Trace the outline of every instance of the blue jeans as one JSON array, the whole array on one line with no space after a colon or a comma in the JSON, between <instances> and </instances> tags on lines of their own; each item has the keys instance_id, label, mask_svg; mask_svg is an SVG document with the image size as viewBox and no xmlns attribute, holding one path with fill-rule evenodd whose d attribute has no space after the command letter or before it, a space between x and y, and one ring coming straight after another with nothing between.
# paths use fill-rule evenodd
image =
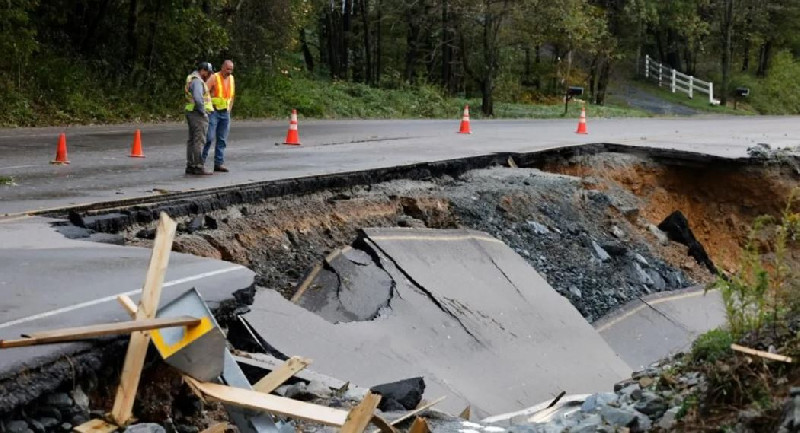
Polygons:
<instances>
[{"instance_id":1,"label":"blue jeans","mask_svg":"<svg viewBox=\"0 0 800 433\"><path fill-rule=\"evenodd\" d=\"M211 145L216 141L214 155L214 165L219 166L224 164L224 153L227 143L227 139L230 128L230 115L227 110L225 111L214 111L209 114L209 120L207 138L205 145L202 152L202 161L206 162Z\"/></svg>"}]
</instances>

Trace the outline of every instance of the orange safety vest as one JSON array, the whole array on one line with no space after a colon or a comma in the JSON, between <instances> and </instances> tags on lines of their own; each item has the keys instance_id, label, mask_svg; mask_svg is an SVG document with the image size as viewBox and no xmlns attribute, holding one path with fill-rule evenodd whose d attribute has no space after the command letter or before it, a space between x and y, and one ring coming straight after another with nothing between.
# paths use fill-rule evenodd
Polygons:
<instances>
[{"instance_id":1,"label":"orange safety vest","mask_svg":"<svg viewBox=\"0 0 800 433\"><path fill-rule=\"evenodd\" d=\"M215 109L219 110L223 110L228 108L235 95L235 85L233 75L229 75L227 80L224 81L220 73L214 73L216 83L213 91L212 100Z\"/></svg>"}]
</instances>

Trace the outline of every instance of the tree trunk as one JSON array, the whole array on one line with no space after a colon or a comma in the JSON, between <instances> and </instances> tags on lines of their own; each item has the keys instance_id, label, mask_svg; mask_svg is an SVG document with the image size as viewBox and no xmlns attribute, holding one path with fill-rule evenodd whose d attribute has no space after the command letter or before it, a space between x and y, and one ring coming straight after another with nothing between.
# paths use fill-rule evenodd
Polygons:
<instances>
[{"instance_id":1,"label":"tree trunk","mask_svg":"<svg viewBox=\"0 0 800 433\"><path fill-rule=\"evenodd\" d=\"M744 41L743 52L743 58L742 63L741 72L749 72L749 68L750 52L751 41L749 37Z\"/></svg>"},{"instance_id":2,"label":"tree trunk","mask_svg":"<svg viewBox=\"0 0 800 433\"><path fill-rule=\"evenodd\" d=\"M408 24L407 29L406 42L407 40L404 77L407 82L413 82L414 80L418 58L418 47L420 27L419 24L419 15L413 5L408 5L406 11L406 19Z\"/></svg>"},{"instance_id":3,"label":"tree trunk","mask_svg":"<svg viewBox=\"0 0 800 433\"><path fill-rule=\"evenodd\" d=\"M764 78L767 74L769 69L771 54L772 44L772 40L767 40L762 46L760 50L758 67L757 74L758 76Z\"/></svg>"},{"instance_id":4,"label":"tree trunk","mask_svg":"<svg viewBox=\"0 0 800 433\"><path fill-rule=\"evenodd\" d=\"M722 62L722 85L719 91L721 105L726 106L728 90L730 83L731 55L731 45L733 25L733 0L725 0L724 5L724 16L722 24L723 37Z\"/></svg>"},{"instance_id":5,"label":"tree trunk","mask_svg":"<svg viewBox=\"0 0 800 433\"><path fill-rule=\"evenodd\" d=\"M138 41L136 29L137 29L138 17L138 0L130 0L129 9L127 31L127 59L131 74L135 68L138 54Z\"/></svg>"},{"instance_id":6,"label":"tree trunk","mask_svg":"<svg viewBox=\"0 0 800 433\"><path fill-rule=\"evenodd\" d=\"M150 39L148 44L146 56L147 62L147 69L149 75L153 69L155 57L155 49L157 38L158 30L162 14L164 2L158 1L156 5L155 15L151 22L149 31L150 35ZM152 86L151 89L156 90Z\"/></svg>"},{"instance_id":7,"label":"tree trunk","mask_svg":"<svg viewBox=\"0 0 800 433\"><path fill-rule=\"evenodd\" d=\"M305 63L306 65L307 71L312 72L314 71L314 61L313 56L308 45L307 40L306 32L305 28L301 28L299 36L300 41Z\"/></svg>"},{"instance_id":8,"label":"tree trunk","mask_svg":"<svg viewBox=\"0 0 800 433\"><path fill-rule=\"evenodd\" d=\"M442 35L441 44L442 48L441 71L441 80L443 88L447 91L447 93L452 95L455 92L451 85L452 65L452 40L449 19L449 5L448 0L442 0L442 10L441 17Z\"/></svg>"},{"instance_id":9,"label":"tree trunk","mask_svg":"<svg viewBox=\"0 0 800 433\"><path fill-rule=\"evenodd\" d=\"M350 63L350 58L349 54L351 34L352 28L353 0L344 0L344 12L342 20L342 44L341 46L342 66L341 70L342 78L346 79L349 77Z\"/></svg>"},{"instance_id":10,"label":"tree trunk","mask_svg":"<svg viewBox=\"0 0 800 433\"><path fill-rule=\"evenodd\" d=\"M598 80L597 89L597 94L595 98L595 103L598 105L604 105L609 80L611 65L611 60L607 58L602 61L602 65L600 69L600 75Z\"/></svg>"},{"instance_id":11,"label":"tree trunk","mask_svg":"<svg viewBox=\"0 0 800 433\"><path fill-rule=\"evenodd\" d=\"M94 49L96 41L96 34L99 23L105 19L109 4L110 4L110 0L101 1L96 14L88 26L87 31L81 44L81 51L85 53L91 53Z\"/></svg>"},{"instance_id":12,"label":"tree trunk","mask_svg":"<svg viewBox=\"0 0 800 433\"><path fill-rule=\"evenodd\" d=\"M371 85L373 82L372 72L373 68L372 63L372 58L369 15L369 9L368 0L360 0L360 13L362 20L364 42L365 78L366 83Z\"/></svg>"},{"instance_id":13,"label":"tree trunk","mask_svg":"<svg viewBox=\"0 0 800 433\"><path fill-rule=\"evenodd\" d=\"M376 84L380 84L382 72L382 18L383 20L382 11L382 0L377 0L377 10L376 49L376 65L375 80Z\"/></svg>"}]
</instances>

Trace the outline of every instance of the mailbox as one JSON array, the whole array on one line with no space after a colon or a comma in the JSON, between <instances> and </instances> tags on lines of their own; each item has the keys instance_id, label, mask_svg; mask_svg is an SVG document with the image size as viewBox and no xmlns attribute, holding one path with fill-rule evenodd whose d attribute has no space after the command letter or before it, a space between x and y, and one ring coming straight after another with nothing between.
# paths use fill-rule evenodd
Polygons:
<instances>
[{"instance_id":1,"label":"mailbox","mask_svg":"<svg viewBox=\"0 0 800 433\"><path fill-rule=\"evenodd\" d=\"M737 96L741 97L745 97L749 96L750 90L749 88L739 87L741 88L737 88L736 91Z\"/></svg>"},{"instance_id":2,"label":"mailbox","mask_svg":"<svg viewBox=\"0 0 800 433\"><path fill-rule=\"evenodd\" d=\"M567 96L582 96L584 92L584 87L570 86L567 91Z\"/></svg>"}]
</instances>

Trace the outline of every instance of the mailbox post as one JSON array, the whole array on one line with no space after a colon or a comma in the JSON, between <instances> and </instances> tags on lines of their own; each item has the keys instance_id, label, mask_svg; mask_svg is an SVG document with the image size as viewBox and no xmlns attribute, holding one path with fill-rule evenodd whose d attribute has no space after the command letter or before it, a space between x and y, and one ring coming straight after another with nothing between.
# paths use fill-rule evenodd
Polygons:
<instances>
[{"instance_id":1,"label":"mailbox post","mask_svg":"<svg viewBox=\"0 0 800 433\"><path fill-rule=\"evenodd\" d=\"M740 99L748 97L750 92L749 88L741 87L740 87L736 89L735 94L736 96L734 100L734 110L736 110Z\"/></svg>"},{"instance_id":2,"label":"mailbox post","mask_svg":"<svg viewBox=\"0 0 800 433\"><path fill-rule=\"evenodd\" d=\"M565 108L564 115L568 114L568 105L570 100L574 97L578 96L582 96L584 92L584 88L576 86L568 86L565 97Z\"/></svg>"}]
</instances>

